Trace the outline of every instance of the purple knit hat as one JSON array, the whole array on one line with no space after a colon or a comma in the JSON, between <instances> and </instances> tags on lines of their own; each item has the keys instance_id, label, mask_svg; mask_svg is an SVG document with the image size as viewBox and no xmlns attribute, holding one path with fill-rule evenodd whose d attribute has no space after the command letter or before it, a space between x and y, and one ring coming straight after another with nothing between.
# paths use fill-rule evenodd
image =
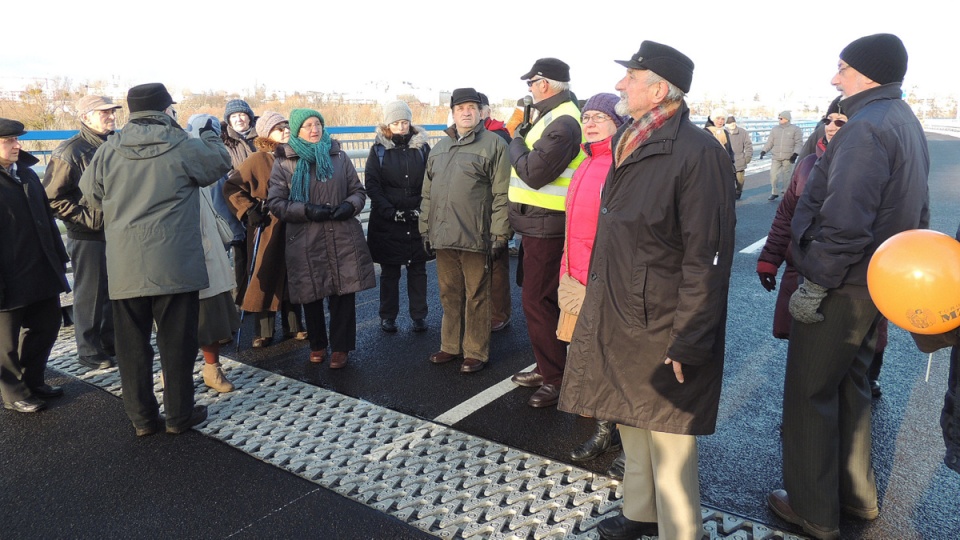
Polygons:
<instances>
[{"instance_id":1,"label":"purple knit hat","mask_svg":"<svg viewBox=\"0 0 960 540\"><path fill-rule=\"evenodd\" d=\"M589 98L582 109L583 113L590 110L601 112L611 117L618 128L626 121L626 118L616 113L615 108L620 99L619 97L611 93L599 93Z\"/></svg>"}]
</instances>

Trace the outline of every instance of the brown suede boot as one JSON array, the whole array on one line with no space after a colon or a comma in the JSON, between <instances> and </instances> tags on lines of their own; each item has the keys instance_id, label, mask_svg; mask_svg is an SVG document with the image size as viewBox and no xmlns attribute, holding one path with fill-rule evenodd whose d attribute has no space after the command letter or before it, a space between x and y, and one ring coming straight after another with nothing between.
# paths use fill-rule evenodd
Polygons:
<instances>
[{"instance_id":1,"label":"brown suede boot","mask_svg":"<svg viewBox=\"0 0 960 540\"><path fill-rule=\"evenodd\" d=\"M224 375L221 364L218 362L212 364L208 363L204 363L202 372L204 384L209 387L220 393L227 393L234 390L234 386Z\"/></svg>"}]
</instances>

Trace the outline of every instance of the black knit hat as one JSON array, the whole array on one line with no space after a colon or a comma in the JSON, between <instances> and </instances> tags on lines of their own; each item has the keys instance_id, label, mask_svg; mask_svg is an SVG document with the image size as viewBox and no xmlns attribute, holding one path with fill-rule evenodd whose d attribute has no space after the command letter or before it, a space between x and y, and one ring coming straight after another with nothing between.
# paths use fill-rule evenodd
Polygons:
<instances>
[{"instance_id":1,"label":"black knit hat","mask_svg":"<svg viewBox=\"0 0 960 540\"><path fill-rule=\"evenodd\" d=\"M225 108L224 119L225 121L229 122L231 114L239 113L243 113L247 114L249 121L253 122L254 118L254 114L251 108L247 103L247 102L241 99L234 99L228 101Z\"/></svg>"},{"instance_id":2,"label":"black knit hat","mask_svg":"<svg viewBox=\"0 0 960 540\"><path fill-rule=\"evenodd\" d=\"M454 90L451 96L451 103L450 107L452 108L459 104L469 102L477 103L479 108L481 101L479 93L473 88L459 88Z\"/></svg>"},{"instance_id":3,"label":"black knit hat","mask_svg":"<svg viewBox=\"0 0 960 540\"><path fill-rule=\"evenodd\" d=\"M541 58L536 61L530 71L520 77L521 80L531 80L534 76L538 76L560 82L570 82L570 68L568 64L556 58Z\"/></svg>"},{"instance_id":4,"label":"black knit hat","mask_svg":"<svg viewBox=\"0 0 960 540\"><path fill-rule=\"evenodd\" d=\"M896 35L883 33L866 36L853 41L841 51L840 58L863 75L880 84L903 81L907 69L908 57L907 52L901 40Z\"/></svg>"},{"instance_id":5,"label":"black knit hat","mask_svg":"<svg viewBox=\"0 0 960 540\"><path fill-rule=\"evenodd\" d=\"M830 104L827 109L824 115L824 118L828 117L831 114L840 113L839 104L842 97L842 94L836 97Z\"/></svg>"},{"instance_id":6,"label":"black knit hat","mask_svg":"<svg viewBox=\"0 0 960 540\"><path fill-rule=\"evenodd\" d=\"M171 105L176 103L162 83L148 83L129 88L127 96L127 104L131 113L143 111L163 111Z\"/></svg>"},{"instance_id":7,"label":"black knit hat","mask_svg":"<svg viewBox=\"0 0 960 540\"><path fill-rule=\"evenodd\" d=\"M618 64L631 69L650 70L671 83L685 93L690 91L694 67L693 61L688 57L672 47L651 41L646 40L641 43L640 49L629 60L615 60Z\"/></svg>"}]
</instances>

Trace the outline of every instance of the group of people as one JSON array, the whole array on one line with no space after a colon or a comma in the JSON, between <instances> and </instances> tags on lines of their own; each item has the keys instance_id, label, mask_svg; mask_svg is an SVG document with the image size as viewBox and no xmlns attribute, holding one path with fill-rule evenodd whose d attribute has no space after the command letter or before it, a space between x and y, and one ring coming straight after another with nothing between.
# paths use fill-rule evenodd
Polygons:
<instances>
[{"instance_id":1,"label":"group of people","mask_svg":"<svg viewBox=\"0 0 960 540\"><path fill-rule=\"evenodd\" d=\"M752 149L724 111L712 111L706 130L692 125L684 98L693 83L694 61L671 46L645 40L629 59L615 61L627 70L615 90L591 96L581 108L570 90L570 66L557 58L540 58L522 77L532 98L512 131L489 117L489 101L474 88L457 88L450 97L452 124L433 149L403 101L387 104L366 164L365 186L318 111L295 108L287 118L270 110L257 117L242 100L228 102L223 124L211 116L194 116L180 129L173 100L162 83L143 84L129 90L130 121L113 134L116 105L101 96L80 100L81 133L58 148L42 184L30 168L37 160L19 148L22 123L0 118L0 250L0 390L5 408L32 413L63 391L44 383L43 370L59 326L58 294L68 289L63 269L68 258L52 215L66 222L75 272L78 356L91 369L119 364L125 409L138 434L180 433L206 419L206 409L194 404L192 372L198 348L205 354L204 382L230 391L216 360L218 346L239 327L235 304L257 316L255 346L266 346L279 312L286 336L310 340L309 361L343 368L356 344L356 293L377 286L373 263L379 263L381 331L398 332L400 276L405 265L412 331L426 331L426 262L435 259L442 313L440 348L428 358L436 364L459 360L461 373L479 372L489 360L490 335L511 320L497 284L509 280L508 240L521 234L517 277L536 367L511 378L518 386L535 388L527 403L597 419L597 432L570 456L579 462L622 447L623 511L597 525L602 539L631 539L646 535L692 540L702 536L696 436L715 432L723 371L728 288L734 252L735 209ZM839 538L840 514L871 521L880 514L870 452L870 370L885 323L866 291L866 268L876 247L899 231L927 227L929 155L921 125L900 95L908 57L901 41L889 33L857 38L843 50L832 83L841 93L828 110L812 154L799 160L756 270L765 289L773 291L779 266L786 261L774 324L774 335L789 339L783 406L783 487L767 497L772 511L816 539ZM771 200L780 196L778 178L801 154L786 110L766 147L781 164L772 176ZM153 395L151 330L154 323L163 374L165 419ZM216 223L217 194L242 230ZM357 217L370 196L371 212L367 238ZM224 249L234 247L233 275Z\"/></svg>"}]
</instances>

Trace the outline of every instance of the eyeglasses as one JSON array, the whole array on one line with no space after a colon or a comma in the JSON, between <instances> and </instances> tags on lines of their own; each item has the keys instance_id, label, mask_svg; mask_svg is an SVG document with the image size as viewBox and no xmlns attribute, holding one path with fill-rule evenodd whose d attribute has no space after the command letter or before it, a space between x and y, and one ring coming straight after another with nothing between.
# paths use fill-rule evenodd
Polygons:
<instances>
[{"instance_id":1,"label":"eyeglasses","mask_svg":"<svg viewBox=\"0 0 960 540\"><path fill-rule=\"evenodd\" d=\"M531 79L526 81L528 88L530 88L536 83L545 80L547 80L543 78L538 78L540 79Z\"/></svg>"},{"instance_id":2,"label":"eyeglasses","mask_svg":"<svg viewBox=\"0 0 960 540\"><path fill-rule=\"evenodd\" d=\"M613 119L611 117L605 114L600 113L592 115L585 114L581 116L581 120L582 124L586 124L592 121L593 122L599 124Z\"/></svg>"},{"instance_id":3,"label":"eyeglasses","mask_svg":"<svg viewBox=\"0 0 960 540\"><path fill-rule=\"evenodd\" d=\"M319 121L315 123L306 123L302 125L301 125L300 129L301 131L306 130L318 129L322 129L322 125Z\"/></svg>"},{"instance_id":4,"label":"eyeglasses","mask_svg":"<svg viewBox=\"0 0 960 540\"><path fill-rule=\"evenodd\" d=\"M827 118L823 120L825 126L829 126L832 122L837 128L839 128L846 124L848 122L846 120L838 119L834 119L832 120Z\"/></svg>"}]
</instances>

